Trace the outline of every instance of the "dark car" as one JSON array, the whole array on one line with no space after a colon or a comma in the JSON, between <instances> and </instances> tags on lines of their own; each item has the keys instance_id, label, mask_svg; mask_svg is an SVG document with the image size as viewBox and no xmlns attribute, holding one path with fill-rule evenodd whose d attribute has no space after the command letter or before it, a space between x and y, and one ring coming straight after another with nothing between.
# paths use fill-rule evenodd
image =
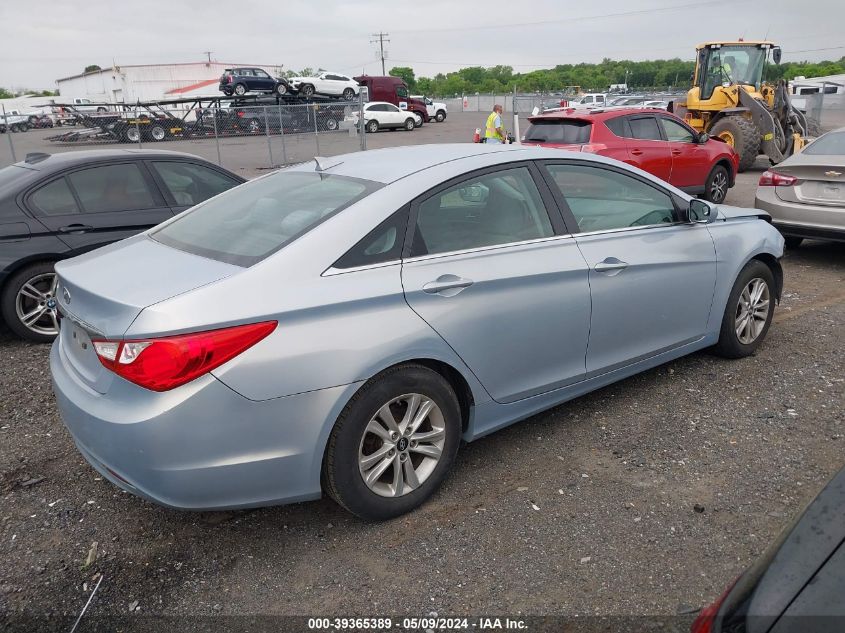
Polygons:
<instances>
[{"instance_id":1,"label":"dark car","mask_svg":"<svg viewBox=\"0 0 845 633\"><path fill-rule=\"evenodd\" d=\"M222 135L269 134L279 134L283 127L284 133L307 132L315 132L315 116L317 131L337 131L345 115L345 107L327 98L318 97L307 102L299 102L294 98L288 97L280 103L275 97L266 97L254 98L248 97L244 100L234 99L223 107L203 109L198 114L194 129L207 133L215 130Z\"/></svg>"},{"instance_id":2,"label":"dark car","mask_svg":"<svg viewBox=\"0 0 845 633\"><path fill-rule=\"evenodd\" d=\"M275 78L261 68L242 68L225 69L220 79L219 90L228 96L235 95L241 96L249 92L259 92L274 93L282 95L292 91L289 82L283 78Z\"/></svg>"},{"instance_id":3,"label":"dark car","mask_svg":"<svg viewBox=\"0 0 845 633\"><path fill-rule=\"evenodd\" d=\"M695 131L679 118L662 110L633 108L582 110L570 108L529 118L530 124L522 143L600 154L636 166L693 195L702 195L708 200L717 204L723 202L729 190L734 184L739 162L738 154L728 144Z\"/></svg>"},{"instance_id":4,"label":"dark car","mask_svg":"<svg viewBox=\"0 0 845 633\"><path fill-rule=\"evenodd\" d=\"M737 579L714 603L702 610L692 626L692 633L838 633L845 631L845 467L827 485L796 520L782 532L758 560Z\"/></svg>"},{"instance_id":5,"label":"dark car","mask_svg":"<svg viewBox=\"0 0 845 633\"><path fill-rule=\"evenodd\" d=\"M0 170L0 311L8 327L19 336L37 342L49 342L57 333L54 263L139 233L198 203L244 182L242 178L193 155L167 151L114 149L28 155L26 160Z\"/></svg>"}]
</instances>

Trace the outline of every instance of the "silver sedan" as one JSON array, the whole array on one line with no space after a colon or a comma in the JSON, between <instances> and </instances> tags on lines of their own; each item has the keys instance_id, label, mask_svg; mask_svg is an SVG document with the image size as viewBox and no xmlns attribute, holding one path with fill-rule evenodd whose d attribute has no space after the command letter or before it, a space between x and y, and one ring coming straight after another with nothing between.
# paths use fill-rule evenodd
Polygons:
<instances>
[{"instance_id":1,"label":"silver sedan","mask_svg":"<svg viewBox=\"0 0 845 633\"><path fill-rule=\"evenodd\" d=\"M436 490L454 462L459 445L618 380L706 347L733 359L753 353L763 341L781 291L783 239L758 210L713 205L690 197L645 172L606 158L538 148L465 144L394 148L317 160L271 174L224 193L138 236L58 264L61 332L51 351L51 368L59 409L83 456L105 477L123 489L171 507L201 509L257 506L318 498L324 492L361 518L386 519L416 508Z\"/></svg>"}]
</instances>

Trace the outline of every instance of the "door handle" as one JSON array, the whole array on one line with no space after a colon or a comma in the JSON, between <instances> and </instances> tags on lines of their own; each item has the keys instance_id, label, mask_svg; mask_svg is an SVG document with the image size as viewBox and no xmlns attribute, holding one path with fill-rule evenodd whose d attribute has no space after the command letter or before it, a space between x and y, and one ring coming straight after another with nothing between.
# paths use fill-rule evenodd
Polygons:
<instances>
[{"instance_id":1,"label":"door handle","mask_svg":"<svg viewBox=\"0 0 845 633\"><path fill-rule=\"evenodd\" d=\"M61 227L57 230L62 233L71 234L81 234L94 229L94 227L88 225L78 224L72 224L67 226Z\"/></svg>"},{"instance_id":2,"label":"door handle","mask_svg":"<svg viewBox=\"0 0 845 633\"><path fill-rule=\"evenodd\" d=\"M634 149L630 150L630 152L632 155L639 156L643 154L643 151L639 149Z\"/></svg>"},{"instance_id":3,"label":"door handle","mask_svg":"<svg viewBox=\"0 0 845 633\"><path fill-rule=\"evenodd\" d=\"M452 297L473 284L472 280L449 274L439 276L436 280L426 283L423 287L423 291L429 294L440 294L443 296Z\"/></svg>"},{"instance_id":4,"label":"door handle","mask_svg":"<svg viewBox=\"0 0 845 633\"><path fill-rule=\"evenodd\" d=\"M682 151L677 149L673 149L671 153L674 155L681 155L682 153Z\"/></svg>"},{"instance_id":5,"label":"door handle","mask_svg":"<svg viewBox=\"0 0 845 633\"><path fill-rule=\"evenodd\" d=\"M628 267L629 264L614 257L610 257L594 265L594 270L609 276L613 276L618 274Z\"/></svg>"}]
</instances>

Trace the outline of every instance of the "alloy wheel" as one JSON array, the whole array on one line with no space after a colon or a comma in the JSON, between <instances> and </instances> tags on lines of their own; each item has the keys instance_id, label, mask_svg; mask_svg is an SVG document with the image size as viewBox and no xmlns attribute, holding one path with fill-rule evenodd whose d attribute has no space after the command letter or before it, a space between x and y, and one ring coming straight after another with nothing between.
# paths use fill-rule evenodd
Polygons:
<instances>
[{"instance_id":1,"label":"alloy wheel","mask_svg":"<svg viewBox=\"0 0 845 633\"><path fill-rule=\"evenodd\" d=\"M714 176L710 184L710 200L716 203L721 203L725 198L727 194L728 184L727 176L723 170L718 170Z\"/></svg>"},{"instance_id":2,"label":"alloy wheel","mask_svg":"<svg viewBox=\"0 0 845 633\"><path fill-rule=\"evenodd\" d=\"M21 323L28 329L37 334L49 336L55 336L58 332L58 324L56 290L58 277L55 273L41 273L31 278L22 285L15 299L16 314Z\"/></svg>"},{"instance_id":3,"label":"alloy wheel","mask_svg":"<svg viewBox=\"0 0 845 633\"><path fill-rule=\"evenodd\" d=\"M750 280L741 293L737 304L735 320L735 329L737 337L742 344L748 345L756 341L765 327L768 318L770 302L770 294L768 284L762 279L757 277Z\"/></svg>"},{"instance_id":4,"label":"alloy wheel","mask_svg":"<svg viewBox=\"0 0 845 633\"><path fill-rule=\"evenodd\" d=\"M410 493L424 483L432 474L441 458L446 438L446 428L443 413L433 400L420 394L413 393L400 396L383 405L370 420L366 427L360 443L358 461L359 471L366 486L377 495L385 497L399 497Z\"/></svg>"}]
</instances>

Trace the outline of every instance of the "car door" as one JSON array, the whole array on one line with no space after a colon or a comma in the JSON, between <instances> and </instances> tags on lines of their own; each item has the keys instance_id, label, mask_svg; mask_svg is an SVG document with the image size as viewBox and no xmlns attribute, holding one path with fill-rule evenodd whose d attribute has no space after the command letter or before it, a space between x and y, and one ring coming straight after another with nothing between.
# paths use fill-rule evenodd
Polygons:
<instances>
[{"instance_id":1,"label":"car door","mask_svg":"<svg viewBox=\"0 0 845 633\"><path fill-rule=\"evenodd\" d=\"M669 182L677 187L690 189L703 188L711 168L709 153L704 147L697 142L698 135L691 128L667 116L656 116L667 139L672 159L671 172Z\"/></svg>"},{"instance_id":2,"label":"car door","mask_svg":"<svg viewBox=\"0 0 845 633\"><path fill-rule=\"evenodd\" d=\"M56 235L73 250L86 250L129 237L172 217L172 212L142 163L136 160L103 164L77 169L38 185L24 194L23 204L48 231Z\"/></svg>"},{"instance_id":3,"label":"car door","mask_svg":"<svg viewBox=\"0 0 845 633\"><path fill-rule=\"evenodd\" d=\"M391 127L399 127L403 126L405 120L408 115L407 112L402 111L394 105L385 103L383 107L385 111L383 115L386 119L387 124Z\"/></svg>"},{"instance_id":4,"label":"car door","mask_svg":"<svg viewBox=\"0 0 845 633\"><path fill-rule=\"evenodd\" d=\"M668 142L664 140L657 121L653 115L634 115L627 118L632 135L626 142L631 163L644 170L664 180L668 181L671 175L672 160Z\"/></svg>"},{"instance_id":5,"label":"car door","mask_svg":"<svg viewBox=\"0 0 845 633\"><path fill-rule=\"evenodd\" d=\"M331 75L328 73L322 73L315 79L315 91L325 95L330 95L334 94L334 83L331 79Z\"/></svg>"},{"instance_id":6,"label":"car door","mask_svg":"<svg viewBox=\"0 0 845 633\"><path fill-rule=\"evenodd\" d=\"M583 379L590 310L587 266L573 238L566 233L556 207L535 166L527 163L513 163L464 175L441 186L413 202L409 233L402 268L402 281L409 306L457 352L495 401L506 403L561 387Z\"/></svg>"},{"instance_id":7,"label":"car door","mask_svg":"<svg viewBox=\"0 0 845 633\"><path fill-rule=\"evenodd\" d=\"M165 200L174 213L178 213L238 185L244 182L211 166L177 160L152 160L147 163L153 176L164 195Z\"/></svg>"},{"instance_id":8,"label":"car door","mask_svg":"<svg viewBox=\"0 0 845 633\"><path fill-rule=\"evenodd\" d=\"M589 267L592 307L586 367L588 377L612 370L701 339L705 333L715 287L716 275L715 245L705 225L681 223L673 196L658 185L617 167L577 161L550 162L544 164L549 183L558 195L567 223Z\"/></svg>"},{"instance_id":9,"label":"car door","mask_svg":"<svg viewBox=\"0 0 845 633\"><path fill-rule=\"evenodd\" d=\"M275 81L266 72L261 69L253 69L254 77L252 81L253 88L250 89L255 90L272 92L275 86Z\"/></svg>"}]
</instances>

